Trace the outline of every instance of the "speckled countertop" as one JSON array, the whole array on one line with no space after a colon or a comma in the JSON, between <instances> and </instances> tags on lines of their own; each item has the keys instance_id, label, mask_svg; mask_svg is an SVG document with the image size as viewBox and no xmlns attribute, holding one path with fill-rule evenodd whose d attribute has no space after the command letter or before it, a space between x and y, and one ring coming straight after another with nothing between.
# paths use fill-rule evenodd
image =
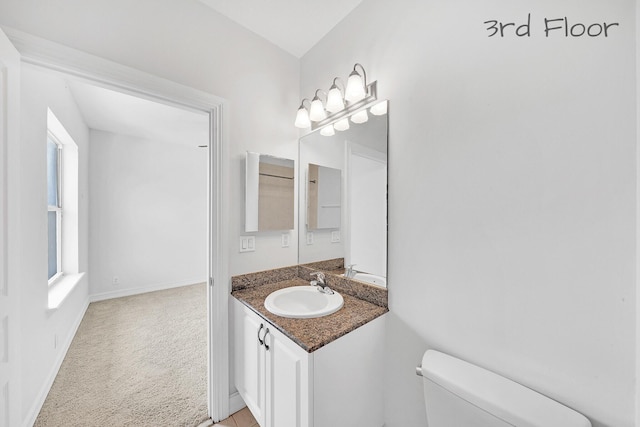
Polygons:
<instances>
[{"instance_id":1,"label":"speckled countertop","mask_svg":"<svg viewBox=\"0 0 640 427\"><path fill-rule=\"evenodd\" d=\"M305 350L310 353L382 315L388 311L388 309L341 292L344 300L344 305L339 311L327 316L308 319L297 319L281 317L271 313L264 307L264 299L275 290L293 286L309 286L309 282L299 278L294 278L277 282L239 290L234 290L231 295L270 322L279 330Z\"/></svg>"}]
</instances>

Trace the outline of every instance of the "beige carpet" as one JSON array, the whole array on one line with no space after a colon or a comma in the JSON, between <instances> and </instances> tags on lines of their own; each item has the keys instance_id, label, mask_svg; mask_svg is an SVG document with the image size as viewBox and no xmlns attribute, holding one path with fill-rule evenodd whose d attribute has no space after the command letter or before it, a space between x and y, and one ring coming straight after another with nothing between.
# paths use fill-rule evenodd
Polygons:
<instances>
[{"instance_id":1,"label":"beige carpet","mask_svg":"<svg viewBox=\"0 0 640 427\"><path fill-rule=\"evenodd\" d=\"M199 284L179 288L98 302L90 304L34 426L61 426L196 426L208 419L206 397L207 323L206 284Z\"/></svg>"}]
</instances>

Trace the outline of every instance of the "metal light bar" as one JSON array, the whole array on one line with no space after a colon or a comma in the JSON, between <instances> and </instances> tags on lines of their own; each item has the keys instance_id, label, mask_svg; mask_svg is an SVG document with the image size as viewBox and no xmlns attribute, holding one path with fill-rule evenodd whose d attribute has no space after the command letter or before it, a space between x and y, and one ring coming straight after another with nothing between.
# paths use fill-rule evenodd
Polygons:
<instances>
[{"instance_id":1,"label":"metal light bar","mask_svg":"<svg viewBox=\"0 0 640 427\"><path fill-rule=\"evenodd\" d=\"M348 105L346 108L336 113L328 115L326 119L318 122L311 122L311 131L315 130L351 115L359 109L377 100L377 81L375 81L366 86L367 95L361 100L353 104Z\"/></svg>"}]
</instances>

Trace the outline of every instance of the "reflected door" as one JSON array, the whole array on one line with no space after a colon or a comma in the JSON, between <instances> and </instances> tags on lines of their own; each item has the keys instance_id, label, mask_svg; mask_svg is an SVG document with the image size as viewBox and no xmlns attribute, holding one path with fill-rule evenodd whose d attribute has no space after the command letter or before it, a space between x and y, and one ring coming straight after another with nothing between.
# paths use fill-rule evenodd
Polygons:
<instances>
[{"instance_id":1,"label":"reflected door","mask_svg":"<svg viewBox=\"0 0 640 427\"><path fill-rule=\"evenodd\" d=\"M362 271L386 278L386 270L387 202L386 198L387 178L387 165L385 160L363 155L352 150L349 161L348 199L349 203L350 244L346 264L355 264L356 271Z\"/></svg>"}]
</instances>

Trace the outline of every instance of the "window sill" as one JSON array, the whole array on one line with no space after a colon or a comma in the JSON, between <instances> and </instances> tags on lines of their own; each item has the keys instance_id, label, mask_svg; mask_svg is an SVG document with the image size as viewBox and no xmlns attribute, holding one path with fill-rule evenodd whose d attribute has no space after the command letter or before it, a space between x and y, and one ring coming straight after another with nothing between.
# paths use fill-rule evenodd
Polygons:
<instances>
[{"instance_id":1,"label":"window sill","mask_svg":"<svg viewBox=\"0 0 640 427\"><path fill-rule=\"evenodd\" d=\"M84 272L82 273L64 275L57 280L49 287L48 296L48 310L55 310L60 307L60 306L66 298L80 281L85 274Z\"/></svg>"}]
</instances>

